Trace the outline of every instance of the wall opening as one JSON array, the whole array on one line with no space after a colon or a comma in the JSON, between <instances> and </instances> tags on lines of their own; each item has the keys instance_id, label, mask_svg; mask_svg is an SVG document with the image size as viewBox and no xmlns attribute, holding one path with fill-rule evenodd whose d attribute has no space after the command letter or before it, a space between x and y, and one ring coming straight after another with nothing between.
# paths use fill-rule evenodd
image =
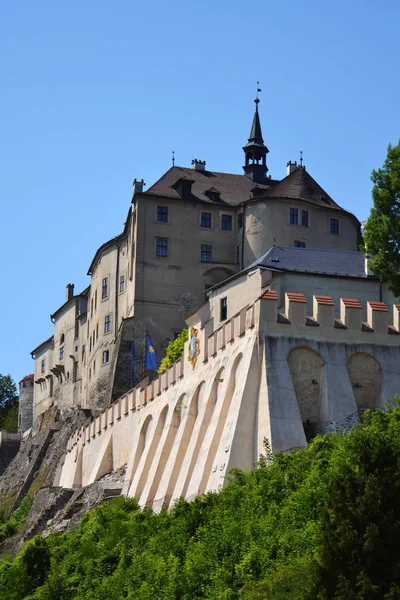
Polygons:
<instances>
[{"instance_id":1,"label":"wall opening","mask_svg":"<svg viewBox=\"0 0 400 600\"><path fill-rule=\"evenodd\" d=\"M372 356L366 353L354 353L348 360L347 367L349 376L352 386L359 414L362 415L365 410L377 408L379 404L379 398L381 374L381 367L379 362Z\"/></svg>"},{"instance_id":2,"label":"wall opening","mask_svg":"<svg viewBox=\"0 0 400 600\"><path fill-rule=\"evenodd\" d=\"M135 497L139 500L143 491L146 480L157 450L162 432L165 425L166 420L168 411L168 406L165 406L162 410L158 419L156 427L151 440L150 444L148 444L148 449L137 486L135 494Z\"/></svg>"},{"instance_id":3,"label":"wall opening","mask_svg":"<svg viewBox=\"0 0 400 600\"><path fill-rule=\"evenodd\" d=\"M291 350L288 356L288 364L300 412L306 438L308 442L317 434L319 425L321 421L321 402L322 378L324 362L320 355L313 350L307 347L298 347Z\"/></svg>"}]
</instances>

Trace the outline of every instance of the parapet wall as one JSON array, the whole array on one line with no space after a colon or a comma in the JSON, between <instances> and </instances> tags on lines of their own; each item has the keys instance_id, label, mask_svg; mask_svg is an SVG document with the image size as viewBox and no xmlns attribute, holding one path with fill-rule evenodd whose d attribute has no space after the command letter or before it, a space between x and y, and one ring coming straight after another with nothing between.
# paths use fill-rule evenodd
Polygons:
<instances>
[{"instance_id":1,"label":"parapet wall","mask_svg":"<svg viewBox=\"0 0 400 600\"><path fill-rule=\"evenodd\" d=\"M363 306L357 298L340 298L340 319L335 319L335 303L330 296L313 295L313 315L307 315L307 299L303 294L295 293L285 293L285 313L278 313L279 302L277 292L271 289L266 289L261 296L262 306L261 312L264 326L267 331L290 335L307 331L307 334L317 338L321 336L333 337L344 342L356 339L379 344L392 345L400 345L400 313L400 303L394 303L390 310L385 303L372 300L367 302L367 321L362 321L362 312Z\"/></svg>"}]
</instances>

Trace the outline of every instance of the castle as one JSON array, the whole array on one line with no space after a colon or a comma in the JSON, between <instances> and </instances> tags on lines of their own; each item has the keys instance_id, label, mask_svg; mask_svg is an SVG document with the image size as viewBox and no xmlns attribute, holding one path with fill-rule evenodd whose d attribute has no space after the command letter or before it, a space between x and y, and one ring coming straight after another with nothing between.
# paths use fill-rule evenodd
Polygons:
<instances>
[{"instance_id":1,"label":"castle","mask_svg":"<svg viewBox=\"0 0 400 600\"><path fill-rule=\"evenodd\" d=\"M86 485L125 465L124 492L159 510L181 496L189 498L220 486L231 467L253 468L267 438L273 451L303 447L315 433L352 425L366 408L384 405L399 389L400 308L384 283L369 272L368 263L359 251L360 223L354 215L340 207L309 174L303 165L288 161L286 178L279 180L268 177L267 148L263 140L257 99L248 143L243 147L245 162L243 175L207 171L205 161L192 160L192 168L173 166L145 192L143 180L134 180L132 201L122 233L100 246L89 267L90 285L77 295L68 283L65 301L51 316L54 327L52 336L31 352L35 362L32 424L35 433L42 428L49 410L70 411L77 407L91 410L92 420L72 434L54 484L69 488ZM165 373L150 382L143 368L143 340L147 329L159 356L167 344L186 326L190 327L184 355Z\"/></svg>"}]
</instances>

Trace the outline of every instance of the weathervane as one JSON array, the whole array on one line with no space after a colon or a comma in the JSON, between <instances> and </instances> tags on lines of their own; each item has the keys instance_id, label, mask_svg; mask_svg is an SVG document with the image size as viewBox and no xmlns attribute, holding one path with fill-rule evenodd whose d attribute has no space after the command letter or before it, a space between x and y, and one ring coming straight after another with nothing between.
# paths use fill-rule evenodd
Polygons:
<instances>
[{"instance_id":1,"label":"weathervane","mask_svg":"<svg viewBox=\"0 0 400 600\"><path fill-rule=\"evenodd\" d=\"M256 99L254 101L256 104L256 108L257 106L260 101L259 96L259 92L263 91L262 90L259 86L259 81L257 81L257 86Z\"/></svg>"},{"instance_id":2,"label":"weathervane","mask_svg":"<svg viewBox=\"0 0 400 600\"><path fill-rule=\"evenodd\" d=\"M300 166L303 166L303 153L304 152L300 151Z\"/></svg>"},{"instance_id":3,"label":"weathervane","mask_svg":"<svg viewBox=\"0 0 400 600\"><path fill-rule=\"evenodd\" d=\"M176 165L175 164L175 153L176 152L172 151L172 166Z\"/></svg>"}]
</instances>

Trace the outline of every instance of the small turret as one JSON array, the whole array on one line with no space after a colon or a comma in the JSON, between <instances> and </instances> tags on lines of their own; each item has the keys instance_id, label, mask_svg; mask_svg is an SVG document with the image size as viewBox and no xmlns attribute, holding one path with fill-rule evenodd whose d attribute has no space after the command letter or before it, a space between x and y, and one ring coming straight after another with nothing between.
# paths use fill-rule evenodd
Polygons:
<instances>
[{"instance_id":1,"label":"small turret","mask_svg":"<svg viewBox=\"0 0 400 600\"><path fill-rule=\"evenodd\" d=\"M243 148L245 155L245 164L243 168L246 176L253 181L257 183L266 183L268 169L266 162L266 156L269 151L263 140L259 115L258 108L259 101L258 94L254 101L255 103L255 112L248 142Z\"/></svg>"}]
</instances>

